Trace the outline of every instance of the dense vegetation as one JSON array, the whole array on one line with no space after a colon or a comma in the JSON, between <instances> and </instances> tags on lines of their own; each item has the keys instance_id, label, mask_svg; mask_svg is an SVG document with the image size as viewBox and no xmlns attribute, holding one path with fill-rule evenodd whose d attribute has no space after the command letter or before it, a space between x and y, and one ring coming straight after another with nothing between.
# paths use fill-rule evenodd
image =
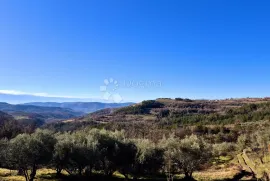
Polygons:
<instances>
[{"instance_id":1,"label":"dense vegetation","mask_svg":"<svg viewBox=\"0 0 270 181\"><path fill-rule=\"evenodd\" d=\"M228 167L235 165L240 169L233 179L238 180L248 172L255 177L265 181L269 180L270 156L270 121L270 103L264 100L246 101L227 100L223 102L202 100L198 101L178 98L177 100L168 99L144 101L139 104L115 110L109 109L97 112L88 116L62 122L46 124L38 129L39 125L29 124L24 125L13 117L0 111L0 167L17 171L24 176L26 181L33 181L39 168L50 168L55 170L59 178L63 177L62 173L67 173L76 180L87 179L96 179L100 177L110 180L114 173L121 173L126 179L157 178L165 178L169 181L178 178L180 174L184 180L194 180L194 172L213 168L217 169L217 164L224 162L219 159L224 157L230 161L236 160L236 162L228 163Z\"/></svg>"},{"instance_id":2,"label":"dense vegetation","mask_svg":"<svg viewBox=\"0 0 270 181\"><path fill-rule=\"evenodd\" d=\"M107 176L111 176L115 171L119 171L127 178L132 177L135 179L143 175L153 175L163 173L172 179L172 174L181 173L185 173L186 178L191 178L194 171L211 158L211 146L202 139L194 135L188 136L181 140L171 135L168 139L163 138L157 145L147 139L127 139L122 132L112 132L104 130L92 129L71 133L67 132L63 134L53 134L45 130L38 130L32 134L21 134L9 141L5 140L1 140L1 166L3 167L21 170L25 177L26 181L33 181L37 170L41 166L50 166L56 169L59 176L63 169L72 175L76 174L80 176L84 175L91 176L94 170L101 172ZM29 176L27 170L32 170Z\"/></svg>"},{"instance_id":3,"label":"dense vegetation","mask_svg":"<svg viewBox=\"0 0 270 181\"><path fill-rule=\"evenodd\" d=\"M268 146L270 142L269 122L266 122L251 126L246 125L244 131L241 129L235 139L231 141L221 140L216 139L216 135L228 132L223 128L217 128L218 132L212 132L204 133L206 129L215 130L205 127L198 127L188 132L181 136L176 133L164 134L162 138L158 140L154 140L143 138L137 138L130 136L124 131L108 131L104 129L99 129L85 128L79 131L58 133L54 133L48 130L37 130L31 134L22 133L9 140L4 138L0 142L0 166L6 168L18 170L24 175L26 181L33 181L37 171L40 167L55 168L59 177L64 170L71 175L76 175L79 177L91 177L97 173L101 173L106 177L111 177L115 171L122 173L128 179L138 179L142 177L156 177L157 175L166 176L168 180L173 180L177 174L184 174L186 180L193 180L192 176L194 171L203 169L211 166L213 160L219 156L233 155L237 153L241 153L244 149L251 148L264 163L264 156L268 154ZM235 132L239 128L234 128ZM261 128L256 131L259 126ZM28 169L31 171L29 175Z\"/></svg>"},{"instance_id":4,"label":"dense vegetation","mask_svg":"<svg viewBox=\"0 0 270 181\"><path fill-rule=\"evenodd\" d=\"M147 119L147 121L153 121L160 125L175 126L207 124L230 124L248 122L265 120L269 120L270 116L270 103L268 98L262 99L237 99L219 100L215 101L211 100L194 100L178 98L174 100L166 98L162 99L144 101L141 103L114 110L109 112L104 112L104 114L91 114L85 117L87 119L91 118L96 121L105 122L132 122L141 121Z\"/></svg>"},{"instance_id":5,"label":"dense vegetation","mask_svg":"<svg viewBox=\"0 0 270 181\"><path fill-rule=\"evenodd\" d=\"M10 138L14 137L21 132L21 128L19 126L17 121L11 116L5 113L0 111L0 138L6 138L10 139Z\"/></svg>"}]
</instances>

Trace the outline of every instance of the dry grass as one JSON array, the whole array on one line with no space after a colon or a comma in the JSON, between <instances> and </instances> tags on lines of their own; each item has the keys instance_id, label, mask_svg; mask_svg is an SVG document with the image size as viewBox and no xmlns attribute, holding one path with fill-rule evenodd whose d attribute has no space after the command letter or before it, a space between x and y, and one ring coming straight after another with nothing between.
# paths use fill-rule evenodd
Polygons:
<instances>
[{"instance_id":1,"label":"dry grass","mask_svg":"<svg viewBox=\"0 0 270 181\"><path fill-rule=\"evenodd\" d=\"M69 119L61 122L65 123L69 123L74 121L74 119Z\"/></svg>"},{"instance_id":2,"label":"dry grass","mask_svg":"<svg viewBox=\"0 0 270 181\"><path fill-rule=\"evenodd\" d=\"M22 176L17 176L16 173L17 175L17 171L5 169L3 169L1 167L0 172L0 180L3 181L23 181L26 179Z\"/></svg>"},{"instance_id":3,"label":"dry grass","mask_svg":"<svg viewBox=\"0 0 270 181\"><path fill-rule=\"evenodd\" d=\"M233 167L231 168L227 168L219 170L210 170L199 172L194 173L194 177L198 180L220 180L229 179L233 178L233 176L239 173L239 169L237 167Z\"/></svg>"},{"instance_id":4,"label":"dry grass","mask_svg":"<svg viewBox=\"0 0 270 181\"><path fill-rule=\"evenodd\" d=\"M25 180L24 176L20 176L16 175L18 171L5 169L0 169L0 181L25 181ZM55 170L49 169L39 169L38 171L37 169L36 181L58 181L54 179L53 180L52 175L56 174Z\"/></svg>"},{"instance_id":5,"label":"dry grass","mask_svg":"<svg viewBox=\"0 0 270 181\"><path fill-rule=\"evenodd\" d=\"M14 118L17 120L29 119L29 117L27 116L15 116Z\"/></svg>"},{"instance_id":6,"label":"dry grass","mask_svg":"<svg viewBox=\"0 0 270 181\"><path fill-rule=\"evenodd\" d=\"M239 167L235 164L233 164L230 160L230 163L217 165L205 170L199 172L195 172L193 175L195 179L199 181L203 181L220 180L230 179L240 172ZM44 169L40 169L37 171L36 180L34 181L60 181L54 178L54 177L56 173L55 170L51 169L47 169L43 168ZM7 169L0 169L0 181L23 181L25 180L23 176L17 176L17 171L11 171ZM120 173L115 171L114 176L117 178L124 178L124 176ZM179 178L183 177L183 175L178 175L178 179ZM68 175L68 174L64 172L63 174Z\"/></svg>"}]
</instances>

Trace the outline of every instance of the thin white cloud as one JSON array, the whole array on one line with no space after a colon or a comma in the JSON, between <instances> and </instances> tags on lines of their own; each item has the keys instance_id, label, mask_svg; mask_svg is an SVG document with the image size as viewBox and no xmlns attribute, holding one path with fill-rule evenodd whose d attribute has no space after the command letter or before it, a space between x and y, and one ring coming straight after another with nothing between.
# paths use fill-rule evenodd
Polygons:
<instances>
[{"instance_id":1,"label":"thin white cloud","mask_svg":"<svg viewBox=\"0 0 270 181\"><path fill-rule=\"evenodd\" d=\"M43 101L50 102L70 102L68 101L75 102L96 102L113 103L112 101L103 99L102 97L93 96L89 95L72 96L66 95L54 95L46 93L33 93L15 90L0 90L0 94L10 95L21 96L33 96L26 101L26 100L20 101L20 99L15 98L3 100L0 101L16 104L30 102L38 102L42 100ZM125 100L125 102L137 102L135 101ZM43 98L41 99L35 99L37 98Z\"/></svg>"},{"instance_id":2,"label":"thin white cloud","mask_svg":"<svg viewBox=\"0 0 270 181\"><path fill-rule=\"evenodd\" d=\"M11 90L0 90L1 95L2 94L6 94L17 95L26 95L26 93L21 91Z\"/></svg>"},{"instance_id":3,"label":"thin white cloud","mask_svg":"<svg viewBox=\"0 0 270 181\"><path fill-rule=\"evenodd\" d=\"M73 96L69 96L63 95L65 96L61 95L62 96L55 95L51 95L47 93L32 93L20 91L14 90L0 90L0 94L18 95L27 95L34 96L43 97L58 98L64 98L79 99L90 99L94 97L83 97L77 96L79 97Z\"/></svg>"}]
</instances>

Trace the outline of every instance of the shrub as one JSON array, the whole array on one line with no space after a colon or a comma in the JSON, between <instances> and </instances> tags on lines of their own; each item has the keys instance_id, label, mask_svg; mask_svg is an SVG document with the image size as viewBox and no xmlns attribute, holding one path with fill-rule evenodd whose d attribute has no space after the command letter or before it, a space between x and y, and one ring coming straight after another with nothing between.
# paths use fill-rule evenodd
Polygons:
<instances>
[{"instance_id":1,"label":"shrub","mask_svg":"<svg viewBox=\"0 0 270 181\"><path fill-rule=\"evenodd\" d=\"M229 153L230 153L236 150L236 145L233 143L224 142L219 144L214 144L213 147L213 154L216 156L227 156L228 154Z\"/></svg>"}]
</instances>

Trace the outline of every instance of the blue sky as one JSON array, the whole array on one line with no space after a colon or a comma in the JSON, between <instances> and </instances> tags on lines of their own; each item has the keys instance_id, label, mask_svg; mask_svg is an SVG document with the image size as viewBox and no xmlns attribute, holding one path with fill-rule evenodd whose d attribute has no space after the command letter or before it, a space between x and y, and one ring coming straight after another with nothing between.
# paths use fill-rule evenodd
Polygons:
<instances>
[{"instance_id":1,"label":"blue sky","mask_svg":"<svg viewBox=\"0 0 270 181\"><path fill-rule=\"evenodd\" d=\"M113 92L122 96L125 101L137 101L162 97L178 97L201 98L259 97L269 96L270 86L270 75L269 71L270 63L270 22L269 1L201 0L166 0L95 0L91 1L51 0L42 1L30 0L2 0L0 6L0 92L15 94L30 94L55 97L90 98L103 99L103 93L99 87L104 85L104 79L112 78L118 81L118 89ZM127 86L129 82L133 82L133 86Z\"/></svg>"}]
</instances>

